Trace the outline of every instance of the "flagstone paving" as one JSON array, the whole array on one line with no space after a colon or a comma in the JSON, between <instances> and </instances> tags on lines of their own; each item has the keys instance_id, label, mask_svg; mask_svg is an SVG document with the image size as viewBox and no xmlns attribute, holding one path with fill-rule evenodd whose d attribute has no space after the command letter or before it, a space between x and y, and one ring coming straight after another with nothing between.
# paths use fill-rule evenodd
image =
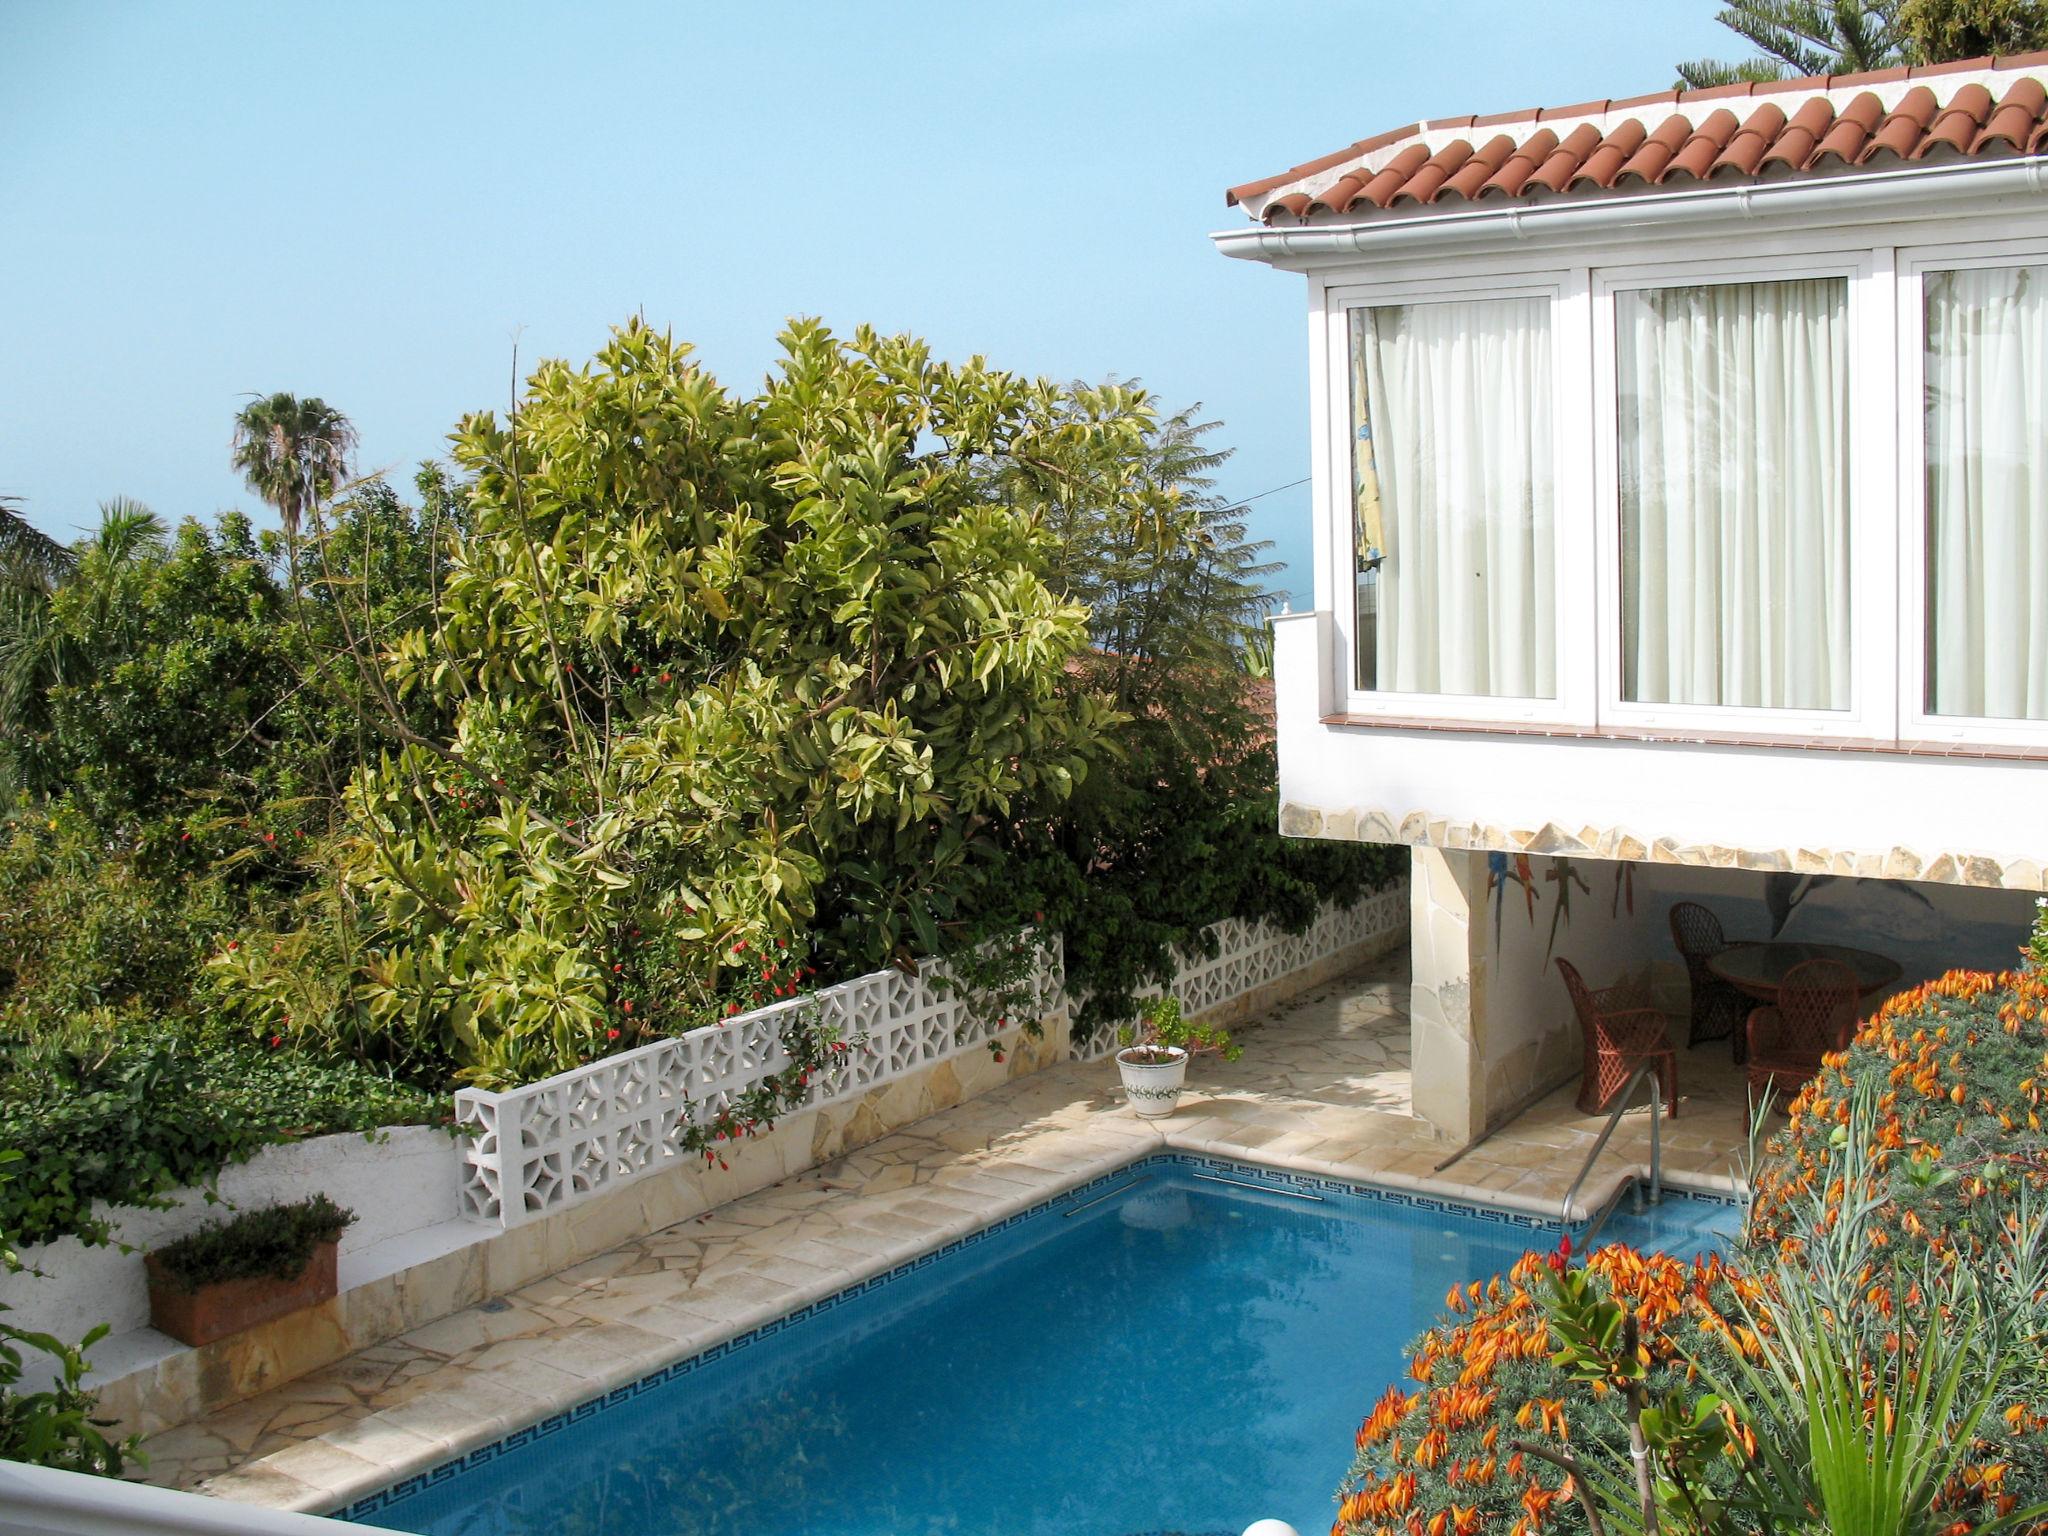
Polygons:
<instances>
[{"instance_id":1,"label":"flagstone paving","mask_svg":"<svg viewBox=\"0 0 2048 1536\"><path fill-rule=\"evenodd\" d=\"M324 1511L652 1371L1154 1151L1189 1150L1554 1214L1602 1124L1575 1111L1569 1084L1463 1155L1411 1116L1405 957L1395 955L1305 994L1242 1028L1243 1059L1198 1061L1177 1114L1161 1121L1139 1120L1122 1102L1113 1062L1069 1063L1023 1078L796 1177L449 1317L148 1442L150 1481L277 1507ZM1697 1186L1731 1188L1748 1127L1744 1092L1722 1046L1681 1055L1681 1118L1664 1123L1666 1175ZM1586 1192L1595 1203L1647 1159L1647 1112L1628 1114Z\"/></svg>"}]
</instances>

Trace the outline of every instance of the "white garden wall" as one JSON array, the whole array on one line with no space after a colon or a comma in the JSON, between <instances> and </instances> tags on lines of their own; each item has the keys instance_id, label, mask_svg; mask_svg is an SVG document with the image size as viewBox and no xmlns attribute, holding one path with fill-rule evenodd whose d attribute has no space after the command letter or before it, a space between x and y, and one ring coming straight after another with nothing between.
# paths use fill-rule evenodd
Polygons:
<instances>
[{"instance_id":1,"label":"white garden wall","mask_svg":"<svg viewBox=\"0 0 2048 1536\"><path fill-rule=\"evenodd\" d=\"M1001 1020L970 998L948 967L928 964L917 975L890 968L752 1011L503 1093L465 1088L456 1095L458 1121L473 1132L463 1145L463 1214L501 1228L515 1226L609 1188L689 1161L677 1140L679 1131L711 1122L748 1092L790 1067L782 1036L799 1019L815 1015L848 1049L814 1084L804 1109L826 1108L970 1050L987 1051L1003 1025L1044 1020L1063 1008L1059 945L1039 946L1028 937L1030 972L1016 1001L1021 1017Z\"/></svg>"},{"instance_id":2,"label":"white garden wall","mask_svg":"<svg viewBox=\"0 0 2048 1536\"><path fill-rule=\"evenodd\" d=\"M324 1193L355 1212L358 1221L345 1232L340 1249L344 1268L377 1245L456 1219L459 1165L455 1140L445 1128L397 1127L368 1138L359 1134L332 1135L261 1149L250 1161L224 1170L218 1179L218 1203L196 1188L176 1192L169 1210L94 1207L112 1222L114 1243L90 1247L71 1237L22 1250L23 1259L40 1274L0 1275L0 1301L11 1309L8 1322L74 1340L102 1321L117 1335L148 1326L149 1308L140 1251L156 1248L239 1209L260 1208Z\"/></svg>"}]
</instances>

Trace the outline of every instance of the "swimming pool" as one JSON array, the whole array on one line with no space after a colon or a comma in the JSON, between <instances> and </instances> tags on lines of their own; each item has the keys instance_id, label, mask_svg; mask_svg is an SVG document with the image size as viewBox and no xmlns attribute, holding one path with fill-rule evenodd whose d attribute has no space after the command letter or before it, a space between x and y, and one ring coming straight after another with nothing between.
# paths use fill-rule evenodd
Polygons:
<instances>
[{"instance_id":1,"label":"swimming pool","mask_svg":"<svg viewBox=\"0 0 2048 1536\"><path fill-rule=\"evenodd\" d=\"M1154 1157L349 1507L347 1517L429 1536L1113 1536L1237 1533L1256 1518L1277 1515L1309 1533L1326 1527L1357 1419L1402 1369L1402 1347L1437 1315L1450 1284L1502 1271L1528 1248L1553 1246L1556 1229L1526 1217L1184 1154ZM1676 1194L1638 1218L1623 1204L1603 1236L1689 1255L1734 1228L1733 1205Z\"/></svg>"}]
</instances>

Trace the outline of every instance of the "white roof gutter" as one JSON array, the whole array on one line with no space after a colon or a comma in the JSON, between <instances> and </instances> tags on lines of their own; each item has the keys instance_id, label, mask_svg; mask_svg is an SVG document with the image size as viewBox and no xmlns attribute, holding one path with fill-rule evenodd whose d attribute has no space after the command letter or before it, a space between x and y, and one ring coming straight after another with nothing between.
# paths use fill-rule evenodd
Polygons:
<instances>
[{"instance_id":1,"label":"white roof gutter","mask_svg":"<svg viewBox=\"0 0 2048 1536\"><path fill-rule=\"evenodd\" d=\"M2048 193L2048 155L1989 161L1964 161L1817 178L1695 187L1684 190L1464 209L1454 212L1341 223L1231 229L1209 236L1225 256L1289 267L1305 266L1318 261L1412 248L1571 238L1598 231L1668 229L1688 221L1725 220L1733 213L1756 218L1851 212L1898 213L1967 197Z\"/></svg>"}]
</instances>

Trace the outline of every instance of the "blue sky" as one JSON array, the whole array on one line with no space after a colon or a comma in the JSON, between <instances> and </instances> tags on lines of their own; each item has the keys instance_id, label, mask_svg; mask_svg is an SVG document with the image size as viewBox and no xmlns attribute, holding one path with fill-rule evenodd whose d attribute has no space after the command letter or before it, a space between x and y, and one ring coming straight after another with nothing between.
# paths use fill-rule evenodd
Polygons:
<instances>
[{"instance_id":1,"label":"blue sky","mask_svg":"<svg viewBox=\"0 0 2048 1536\"><path fill-rule=\"evenodd\" d=\"M769 365L779 322L793 312L923 333L941 353L1059 377L1140 376L1171 408L1200 399L1237 451L1222 488L1246 497L1306 475L1305 336L1300 279L1218 256L1204 236L1235 221L1221 190L1416 118L1566 103L1668 87L1676 59L1739 51L1706 0L1381 0L984 5L94 4L12 0L0 17L0 482L46 530L69 536L119 493L174 517L254 504L226 463L232 415L250 391L317 393L356 420L365 468L435 457L461 413L507 400L512 355L583 357L635 309L691 341L726 383L749 387ZM1256 528L1305 571L1309 508L1305 485L1256 502Z\"/></svg>"}]
</instances>

